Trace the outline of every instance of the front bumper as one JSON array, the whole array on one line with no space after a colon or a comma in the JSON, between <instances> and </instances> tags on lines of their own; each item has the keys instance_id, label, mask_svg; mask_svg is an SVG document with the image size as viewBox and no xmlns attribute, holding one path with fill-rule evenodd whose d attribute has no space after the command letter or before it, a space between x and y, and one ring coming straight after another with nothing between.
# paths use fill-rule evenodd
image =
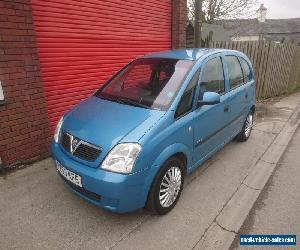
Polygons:
<instances>
[{"instance_id":1,"label":"front bumper","mask_svg":"<svg viewBox=\"0 0 300 250\"><path fill-rule=\"evenodd\" d=\"M148 171L146 170L136 173L125 175L106 171L99 168L91 168L71 158L63 152L59 145L53 142L51 146L53 158L61 163L67 169L81 176L82 180L82 189L79 189L72 185L62 177L71 189L75 193L86 200L98 206L100 206L108 210L119 213L129 212L144 207L147 197L148 192L145 188L145 182L147 178Z\"/></svg>"}]
</instances>

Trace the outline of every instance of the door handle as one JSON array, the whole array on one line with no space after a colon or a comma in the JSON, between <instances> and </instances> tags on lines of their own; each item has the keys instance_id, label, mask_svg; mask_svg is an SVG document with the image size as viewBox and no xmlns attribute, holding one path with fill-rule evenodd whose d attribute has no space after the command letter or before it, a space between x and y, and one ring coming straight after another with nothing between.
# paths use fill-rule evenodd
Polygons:
<instances>
[{"instance_id":1,"label":"door handle","mask_svg":"<svg viewBox=\"0 0 300 250\"><path fill-rule=\"evenodd\" d=\"M229 105L225 105L224 108L224 112L228 112L229 110Z\"/></svg>"},{"instance_id":2,"label":"door handle","mask_svg":"<svg viewBox=\"0 0 300 250\"><path fill-rule=\"evenodd\" d=\"M248 93L246 93L245 96L246 100L248 97Z\"/></svg>"}]
</instances>

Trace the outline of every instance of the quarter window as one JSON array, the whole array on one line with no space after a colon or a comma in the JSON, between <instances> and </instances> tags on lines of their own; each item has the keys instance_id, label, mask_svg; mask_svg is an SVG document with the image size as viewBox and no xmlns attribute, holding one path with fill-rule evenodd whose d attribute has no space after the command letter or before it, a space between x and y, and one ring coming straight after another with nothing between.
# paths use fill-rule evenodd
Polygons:
<instances>
[{"instance_id":1,"label":"quarter window","mask_svg":"<svg viewBox=\"0 0 300 250\"><path fill-rule=\"evenodd\" d=\"M251 70L249 66L249 65L245 59L240 57L240 60L242 67L244 77L244 81L245 83L251 80L252 78L251 74Z\"/></svg>"},{"instance_id":2,"label":"quarter window","mask_svg":"<svg viewBox=\"0 0 300 250\"><path fill-rule=\"evenodd\" d=\"M184 115L192 110L193 102L196 88L199 77L199 72L197 72L193 77L186 89L178 105L176 112L175 117L179 117Z\"/></svg>"},{"instance_id":3,"label":"quarter window","mask_svg":"<svg viewBox=\"0 0 300 250\"><path fill-rule=\"evenodd\" d=\"M201 95L205 92L216 92L220 94L222 94L225 92L224 75L222 62L220 57L216 57L208 61L204 67L202 74L200 86L200 95ZM200 97L199 95L199 99L202 99L201 96Z\"/></svg>"},{"instance_id":4,"label":"quarter window","mask_svg":"<svg viewBox=\"0 0 300 250\"><path fill-rule=\"evenodd\" d=\"M234 88L242 84L243 82L243 75L242 71L241 66L236 56L225 56L225 60L227 64L228 68L229 78L231 88Z\"/></svg>"}]
</instances>

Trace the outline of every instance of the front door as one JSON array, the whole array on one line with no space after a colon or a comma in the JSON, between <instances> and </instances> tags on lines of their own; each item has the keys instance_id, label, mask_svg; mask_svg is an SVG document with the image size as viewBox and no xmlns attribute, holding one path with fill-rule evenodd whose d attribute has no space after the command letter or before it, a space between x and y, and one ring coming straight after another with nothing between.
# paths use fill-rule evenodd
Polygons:
<instances>
[{"instance_id":1,"label":"front door","mask_svg":"<svg viewBox=\"0 0 300 250\"><path fill-rule=\"evenodd\" d=\"M198 107L194 112L194 119L193 123L194 133L194 150L193 159L195 167L224 144L229 137L227 125L230 120L230 109L228 99L228 95L225 90L225 81L222 58L220 56L216 56L205 63L201 72L199 93L198 97L201 101L205 92L218 92L221 96L220 103L213 105L206 105Z\"/></svg>"}]
</instances>

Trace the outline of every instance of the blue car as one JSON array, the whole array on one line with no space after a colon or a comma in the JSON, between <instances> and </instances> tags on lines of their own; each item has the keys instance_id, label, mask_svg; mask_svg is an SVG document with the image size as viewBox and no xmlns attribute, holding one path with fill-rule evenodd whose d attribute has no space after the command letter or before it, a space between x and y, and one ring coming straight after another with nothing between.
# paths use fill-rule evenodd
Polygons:
<instances>
[{"instance_id":1,"label":"blue car","mask_svg":"<svg viewBox=\"0 0 300 250\"><path fill-rule=\"evenodd\" d=\"M94 204L114 212L123 213L145 207L157 214L165 214L175 206L181 194L185 177L231 140L246 141L251 133L255 108L255 76L249 59L242 52L220 49L191 49L157 53L144 56L133 61L123 68L93 94L64 115L58 123L51 146L58 173L64 181L77 195Z\"/></svg>"}]
</instances>

